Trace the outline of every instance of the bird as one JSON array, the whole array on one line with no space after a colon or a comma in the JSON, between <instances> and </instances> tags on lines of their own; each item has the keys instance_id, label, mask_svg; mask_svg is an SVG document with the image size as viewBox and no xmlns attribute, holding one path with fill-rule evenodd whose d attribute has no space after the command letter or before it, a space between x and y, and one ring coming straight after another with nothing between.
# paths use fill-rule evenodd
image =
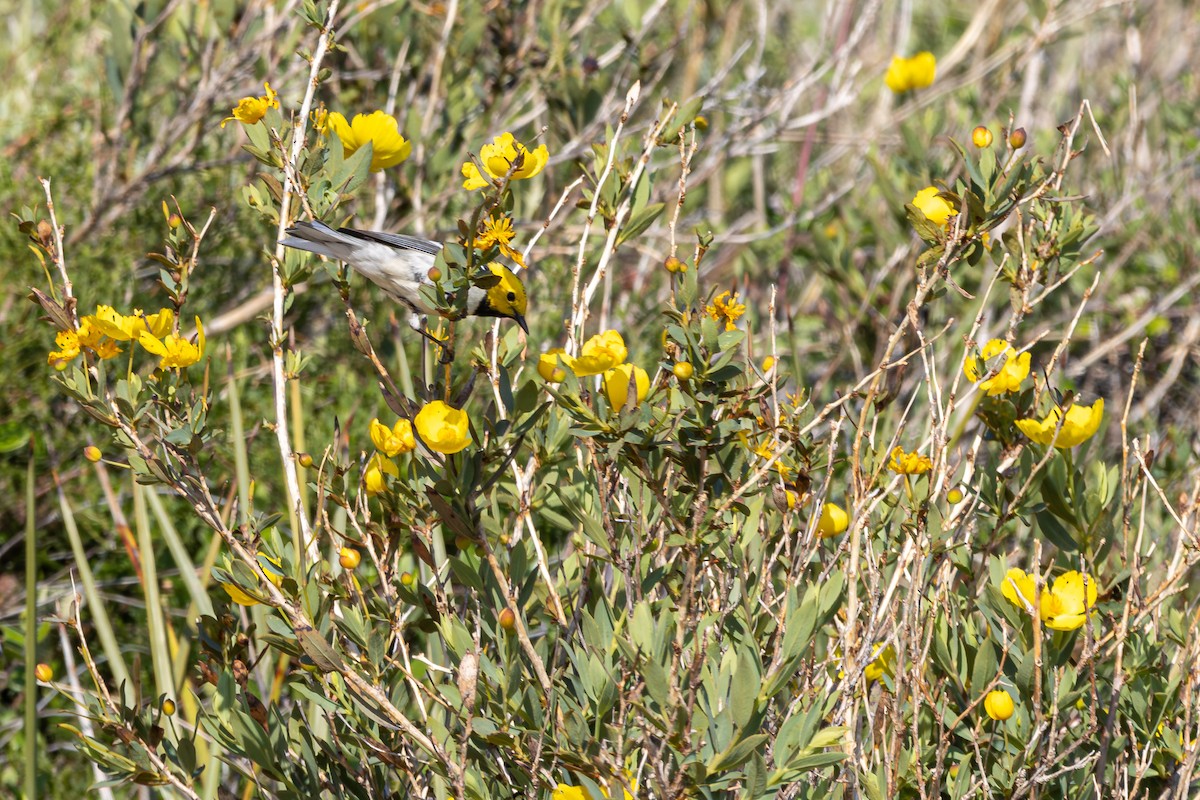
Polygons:
<instances>
[{"instance_id":1,"label":"bird","mask_svg":"<svg viewBox=\"0 0 1200 800\"><path fill-rule=\"evenodd\" d=\"M402 304L412 312L414 329L421 330L421 317L438 311L429 305L420 292L421 285L433 285L429 273L442 246L437 242L407 235L340 227L335 229L320 221L300 221L285 230L287 237L280 242L283 246L313 253L344 262L380 287L392 299ZM527 335L529 331L526 321L527 297L523 282L509 269L496 261L487 266L499 280L486 289L473 285L468 289L467 315L513 319Z\"/></svg>"}]
</instances>

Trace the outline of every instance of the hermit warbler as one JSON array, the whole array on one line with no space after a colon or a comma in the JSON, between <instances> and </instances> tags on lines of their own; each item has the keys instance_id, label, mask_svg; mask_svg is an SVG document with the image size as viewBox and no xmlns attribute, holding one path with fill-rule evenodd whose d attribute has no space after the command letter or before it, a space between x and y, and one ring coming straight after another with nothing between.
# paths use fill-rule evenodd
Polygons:
<instances>
[{"instance_id":1,"label":"hermit warbler","mask_svg":"<svg viewBox=\"0 0 1200 800\"><path fill-rule=\"evenodd\" d=\"M319 221L307 222L302 221L287 229L288 237L280 242L285 246L317 254L346 263L379 286L393 299L407 307L414 314L414 327L419 327L415 318L434 312L420 293L420 286L432 284L428 274L442 245L436 242L400 234L358 230L343 227L336 230ZM512 271L493 261L488 268L500 280L488 289L471 286L468 292L467 313L477 316L512 318L528 334L525 317L527 298L523 283Z\"/></svg>"}]
</instances>

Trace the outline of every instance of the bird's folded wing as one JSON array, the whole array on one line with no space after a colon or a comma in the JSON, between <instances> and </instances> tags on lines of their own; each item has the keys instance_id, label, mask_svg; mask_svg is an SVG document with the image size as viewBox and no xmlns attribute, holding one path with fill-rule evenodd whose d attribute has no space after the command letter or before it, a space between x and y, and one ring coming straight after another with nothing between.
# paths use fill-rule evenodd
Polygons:
<instances>
[{"instance_id":1,"label":"bird's folded wing","mask_svg":"<svg viewBox=\"0 0 1200 800\"><path fill-rule=\"evenodd\" d=\"M413 250L435 256L443 247L440 243L401 234L359 230L342 227L337 231L363 240L379 243L400 249Z\"/></svg>"}]
</instances>

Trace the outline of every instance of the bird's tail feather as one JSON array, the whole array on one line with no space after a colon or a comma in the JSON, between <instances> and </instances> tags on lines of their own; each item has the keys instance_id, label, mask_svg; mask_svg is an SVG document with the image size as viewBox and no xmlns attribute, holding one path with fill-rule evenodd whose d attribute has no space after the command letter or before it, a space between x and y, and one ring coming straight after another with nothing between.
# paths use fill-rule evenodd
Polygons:
<instances>
[{"instance_id":1,"label":"bird's tail feather","mask_svg":"<svg viewBox=\"0 0 1200 800\"><path fill-rule=\"evenodd\" d=\"M355 252L362 243L352 237L337 231L320 221L303 221L285 230L287 237L280 242L285 246L313 253L337 260L344 261L351 260Z\"/></svg>"}]
</instances>

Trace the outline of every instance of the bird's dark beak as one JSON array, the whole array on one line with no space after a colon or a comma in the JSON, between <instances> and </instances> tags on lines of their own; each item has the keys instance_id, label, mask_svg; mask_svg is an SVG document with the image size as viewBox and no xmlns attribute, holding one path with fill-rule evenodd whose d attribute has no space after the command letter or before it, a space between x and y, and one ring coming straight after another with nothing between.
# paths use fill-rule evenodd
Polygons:
<instances>
[{"instance_id":1,"label":"bird's dark beak","mask_svg":"<svg viewBox=\"0 0 1200 800\"><path fill-rule=\"evenodd\" d=\"M526 322L525 317L521 315L516 315L514 318L517 323L524 332L528 335L529 333L529 329Z\"/></svg>"}]
</instances>

